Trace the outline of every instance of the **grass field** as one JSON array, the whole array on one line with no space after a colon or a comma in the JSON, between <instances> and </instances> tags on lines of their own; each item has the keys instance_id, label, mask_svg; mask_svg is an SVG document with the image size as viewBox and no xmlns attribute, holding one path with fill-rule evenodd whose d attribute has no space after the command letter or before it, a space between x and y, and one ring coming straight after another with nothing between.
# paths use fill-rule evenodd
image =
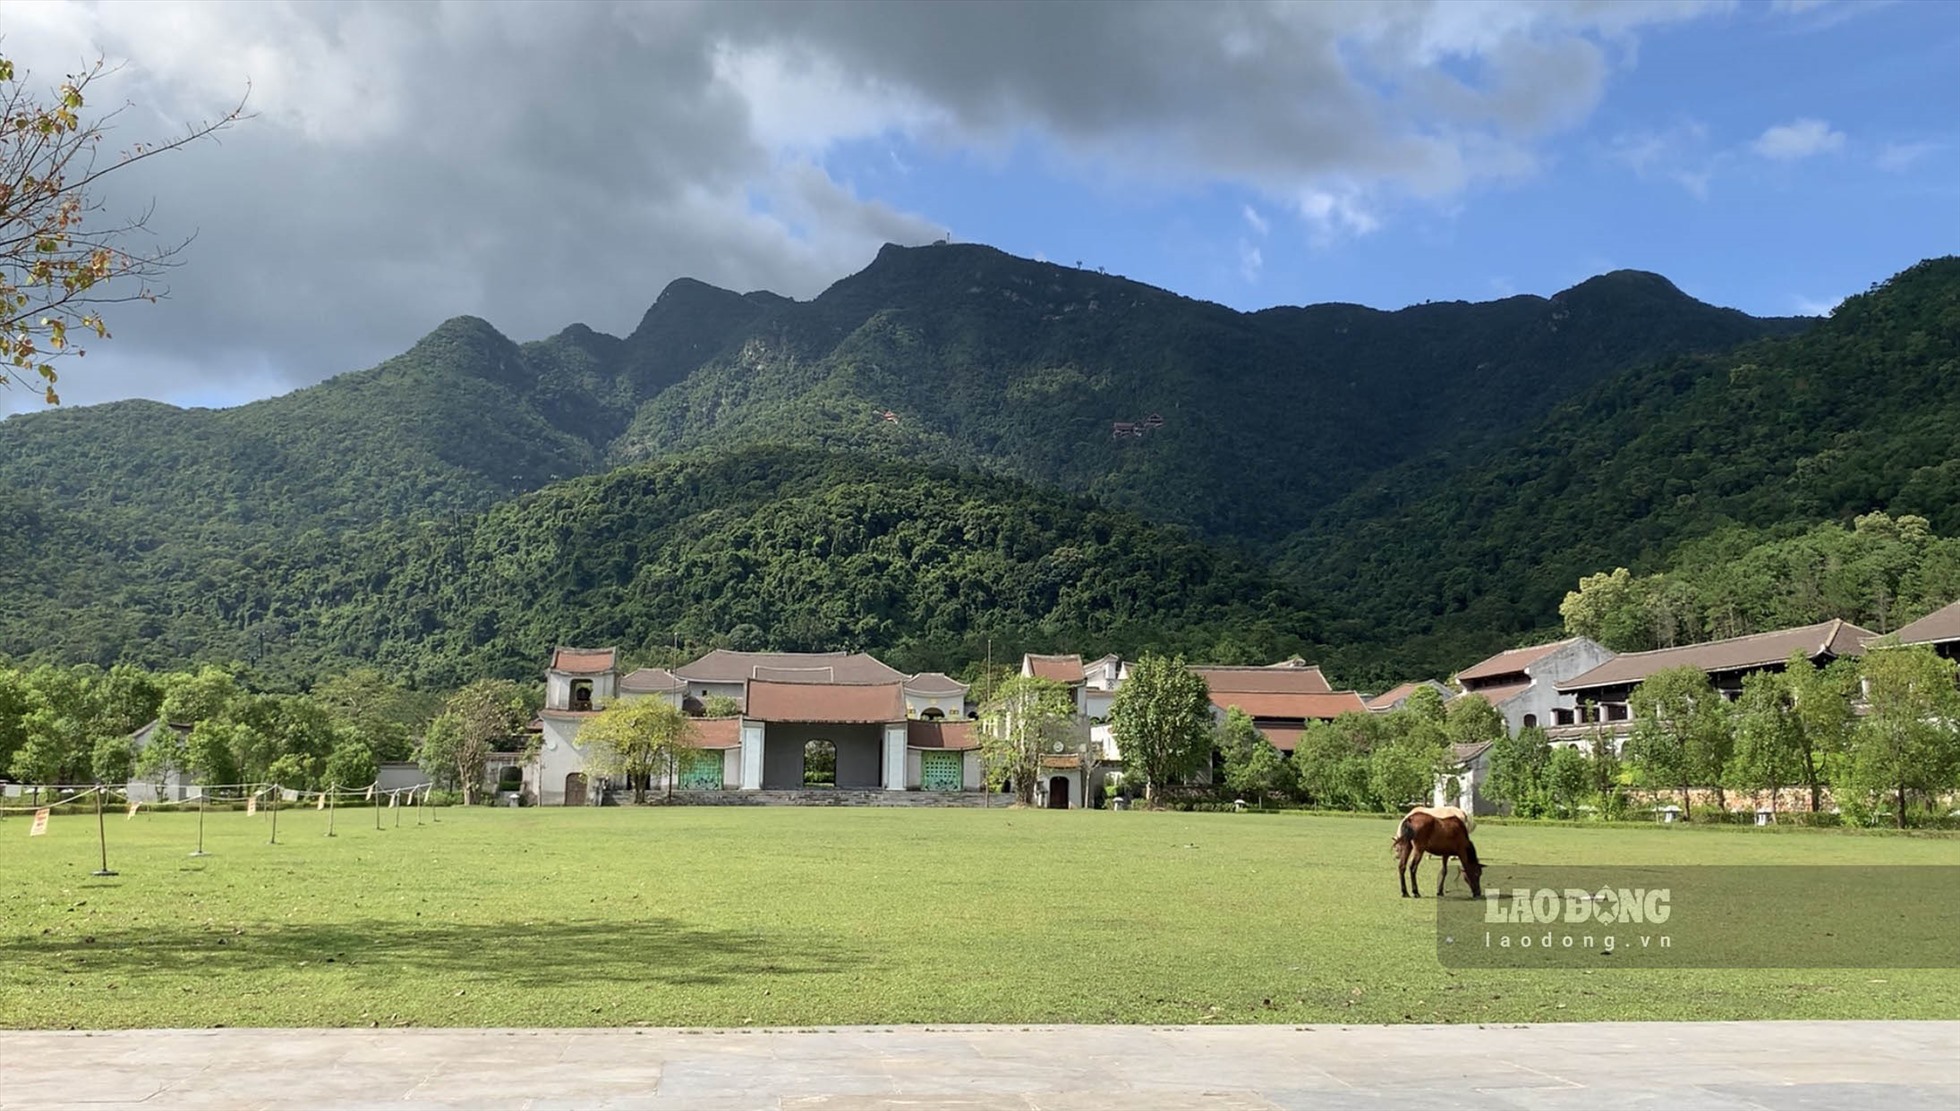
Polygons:
<instances>
[{"instance_id":1,"label":"grass field","mask_svg":"<svg viewBox=\"0 0 1960 1111\"><path fill-rule=\"evenodd\" d=\"M443 810L439 823L375 829L370 811L340 811L335 839L324 838L325 815L285 810L274 847L268 815L210 814L205 857L193 859L195 815L110 816L110 878L98 878L94 818L60 815L46 837L29 839L26 819L0 821L0 1025L67 1028L324 1025L784 1025L983 1022L1333 1022L1960 1017L1960 971L1501 971L1444 969L1436 960L1433 904L1397 897L1386 821L1311 816L898 809L687 808L576 810ZM1478 842L1489 863L1679 863L1960 864L1960 839L1852 835L1833 831L1505 825L1480 828Z\"/></svg>"}]
</instances>

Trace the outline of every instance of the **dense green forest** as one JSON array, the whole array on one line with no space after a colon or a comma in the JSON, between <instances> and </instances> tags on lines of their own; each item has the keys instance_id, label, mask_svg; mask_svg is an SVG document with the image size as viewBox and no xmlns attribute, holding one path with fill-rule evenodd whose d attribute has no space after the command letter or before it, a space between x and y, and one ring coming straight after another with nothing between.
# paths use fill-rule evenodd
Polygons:
<instances>
[{"instance_id":1,"label":"dense green forest","mask_svg":"<svg viewBox=\"0 0 1960 1111\"><path fill-rule=\"evenodd\" d=\"M1268 662L1306 649L1316 620L1303 599L1255 565L1166 526L1009 479L805 449L759 449L667 461L561 483L478 514L418 522L389 522L347 535L314 531L169 579L139 559L81 569L38 597L16 579L3 640L17 656L162 665L186 658L251 660L269 678L291 684L366 660L422 686L452 687L483 674L532 679L554 643L869 650L904 668L956 670L992 651L1003 660L1026 650L1129 651L1155 646L1221 662Z\"/></svg>"},{"instance_id":2,"label":"dense green forest","mask_svg":"<svg viewBox=\"0 0 1960 1111\"><path fill-rule=\"evenodd\" d=\"M1347 686L1450 673L1488 651L1560 629L1559 602L1585 577L1625 566L1641 597L1627 642L1685 640L1840 615L1888 628L1960 592L1944 557L1883 555L1851 520L1877 511L1931 552L1959 533L1960 259L1931 260L1848 302L1822 324L1759 320L1697 303L1655 276L1618 271L1552 297L1418 306L1392 314L1341 304L1241 314L1122 280L973 247L888 248L871 267L806 303L676 281L624 340L575 326L542 342L513 344L480 320L455 319L385 365L232 411L182 410L140 401L0 421L0 651L23 659L165 666L240 659L288 689L368 660L413 683L450 687L481 674L529 677L552 642L875 649L902 666L958 669L993 651L1165 649L1225 662L1311 654ZM1111 437L1111 421L1138 423L1138 436Z\"/></svg>"},{"instance_id":3,"label":"dense green forest","mask_svg":"<svg viewBox=\"0 0 1960 1111\"><path fill-rule=\"evenodd\" d=\"M1282 573L1310 587L1336 618L1329 637L1345 660L1392 660L1412 674L1441 673L1533 632L1557 629L1559 602L1580 577L1624 565L1642 576L1667 569L1672 559L1705 566L1705 577L1766 537L1881 510L1922 517L1939 536L1960 531L1960 257L1929 260L1842 304L1829 319L1798 337L1752 343L1725 354L1674 359L1629 371L1591 387L1471 468L1431 459L1393 469L1325 513L1290 542L1278 561ZM1817 620L1839 612L1828 598L1771 606L1739 582L1721 587L1706 608L1734 605L1754 613L1731 621L1713 613L1681 635L1743 632L1793 619ZM1908 606L1952 599L1955 583L1928 583Z\"/></svg>"}]
</instances>

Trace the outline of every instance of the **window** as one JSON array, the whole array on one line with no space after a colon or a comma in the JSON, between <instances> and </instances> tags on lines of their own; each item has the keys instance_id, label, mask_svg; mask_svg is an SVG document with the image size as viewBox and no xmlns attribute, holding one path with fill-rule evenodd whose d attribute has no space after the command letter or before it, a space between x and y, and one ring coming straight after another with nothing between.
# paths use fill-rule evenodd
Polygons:
<instances>
[{"instance_id":1,"label":"window","mask_svg":"<svg viewBox=\"0 0 1960 1111\"><path fill-rule=\"evenodd\" d=\"M814 739L806 743L804 752L803 783L805 787L834 787L836 783L836 751L833 742L823 739Z\"/></svg>"}]
</instances>

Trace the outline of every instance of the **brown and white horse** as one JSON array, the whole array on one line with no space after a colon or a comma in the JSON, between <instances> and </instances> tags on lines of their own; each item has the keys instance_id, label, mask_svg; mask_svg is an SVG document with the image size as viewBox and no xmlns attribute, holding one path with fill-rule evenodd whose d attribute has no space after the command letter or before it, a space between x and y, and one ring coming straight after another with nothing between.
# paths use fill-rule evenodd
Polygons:
<instances>
[{"instance_id":1,"label":"brown and white horse","mask_svg":"<svg viewBox=\"0 0 1960 1111\"><path fill-rule=\"evenodd\" d=\"M1420 897L1418 867L1425 853L1443 858L1436 894L1441 897L1447 874L1447 859L1452 856L1457 857L1473 898L1481 898L1481 864L1469 835L1473 817L1452 815L1438 817L1430 811L1435 808L1417 808L1405 816L1399 824L1392 844L1398 863L1398 880L1404 897Z\"/></svg>"}]
</instances>

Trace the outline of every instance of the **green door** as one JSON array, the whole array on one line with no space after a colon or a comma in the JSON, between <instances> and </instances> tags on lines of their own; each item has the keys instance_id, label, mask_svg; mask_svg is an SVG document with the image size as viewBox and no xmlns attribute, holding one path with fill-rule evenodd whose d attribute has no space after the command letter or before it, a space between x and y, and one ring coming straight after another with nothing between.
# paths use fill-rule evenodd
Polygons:
<instances>
[{"instance_id":1,"label":"green door","mask_svg":"<svg viewBox=\"0 0 1960 1111\"><path fill-rule=\"evenodd\" d=\"M930 791L959 791L963 789L963 754L956 751L922 750L921 777L922 789Z\"/></svg>"},{"instance_id":2,"label":"green door","mask_svg":"<svg viewBox=\"0 0 1960 1111\"><path fill-rule=\"evenodd\" d=\"M685 790L720 790L723 785L723 754L718 751L698 751L690 754L681 771L679 787Z\"/></svg>"}]
</instances>

